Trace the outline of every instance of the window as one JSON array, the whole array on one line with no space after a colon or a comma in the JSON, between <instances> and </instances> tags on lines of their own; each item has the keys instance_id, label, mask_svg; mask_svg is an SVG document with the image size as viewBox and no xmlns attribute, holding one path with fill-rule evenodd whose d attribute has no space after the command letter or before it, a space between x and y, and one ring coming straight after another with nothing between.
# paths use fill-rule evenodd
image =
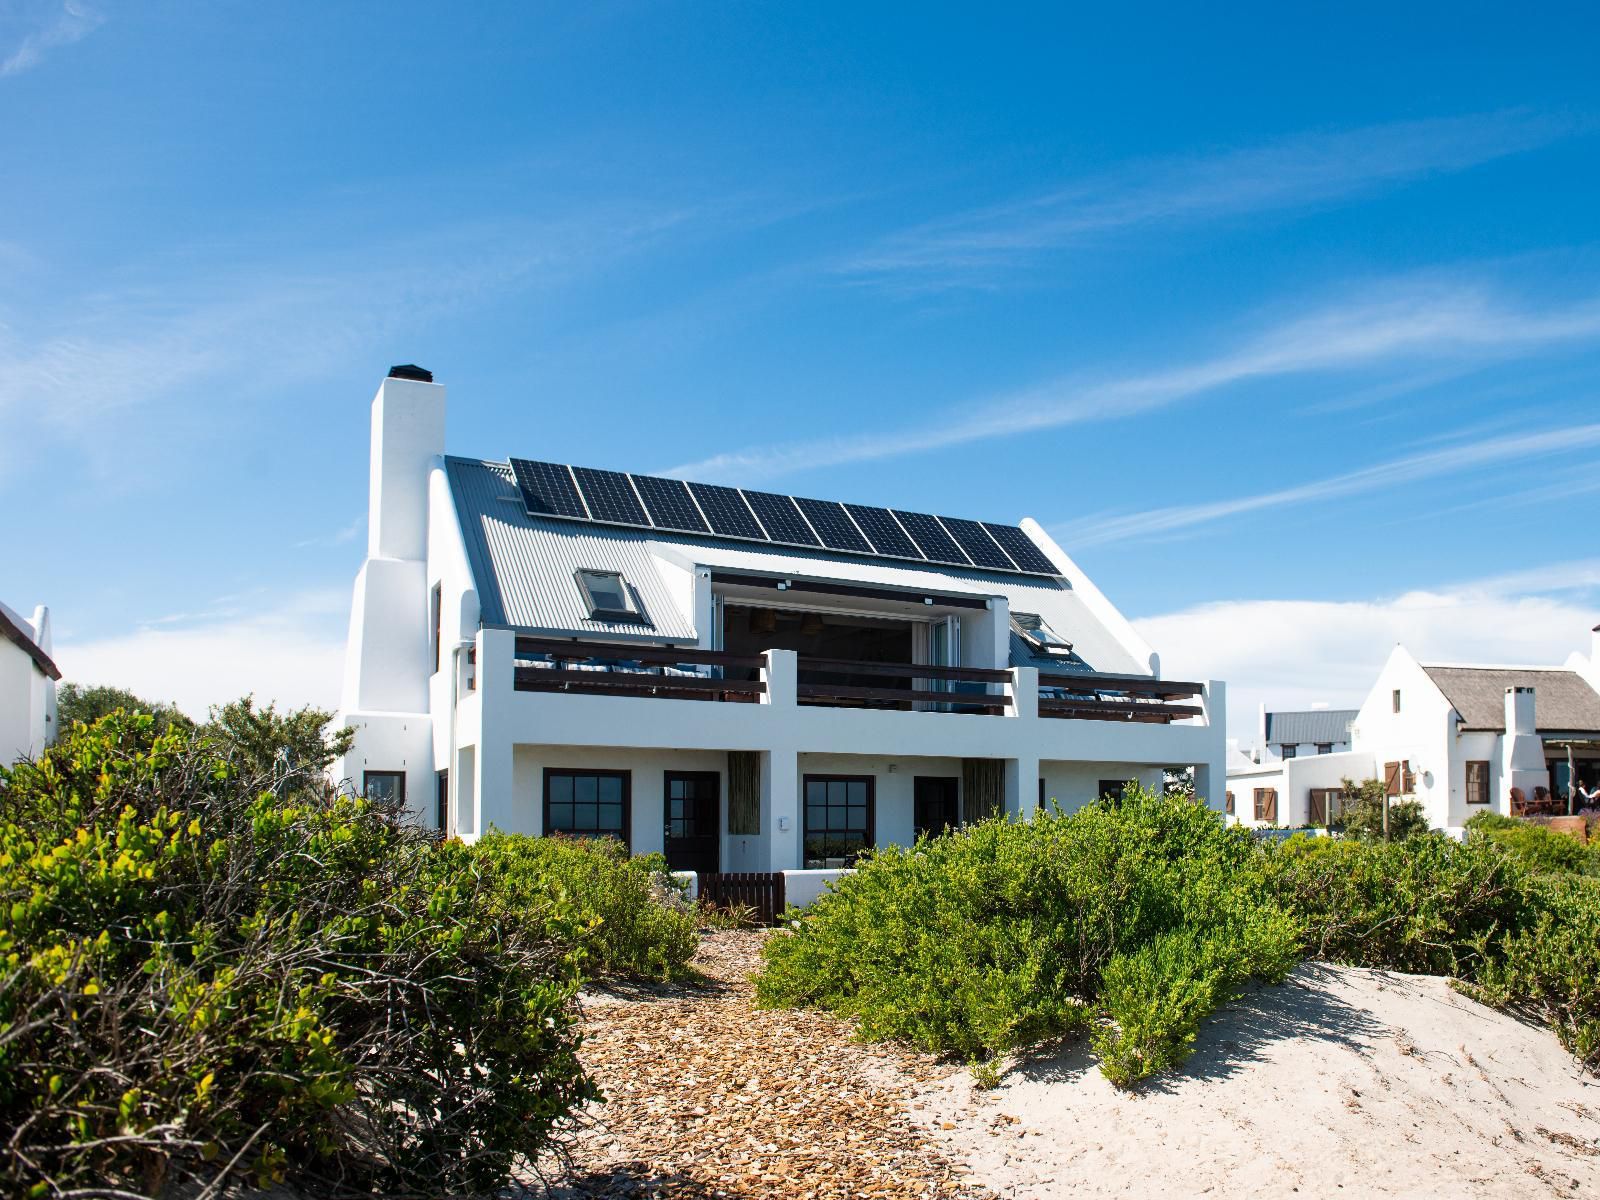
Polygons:
<instances>
[{"instance_id":1,"label":"window","mask_svg":"<svg viewBox=\"0 0 1600 1200\"><path fill-rule=\"evenodd\" d=\"M1466 762L1466 803L1471 804L1486 804L1490 801L1489 784L1489 776L1490 762L1480 760L1474 760Z\"/></svg>"},{"instance_id":2,"label":"window","mask_svg":"<svg viewBox=\"0 0 1600 1200\"><path fill-rule=\"evenodd\" d=\"M859 855L872 847L874 838L875 780L870 776L808 775L804 777L805 816L804 860L808 869L850 866Z\"/></svg>"},{"instance_id":3,"label":"window","mask_svg":"<svg viewBox=\"0 0 1600 1200\"><path fill-rule=\"evenodd\" d=\"M613 837L629 845L630 772L609 770L553 769L547 768L544 773L544 833L577 837Z\"/></svg>"},{"instance_id":4,"label":"window","mask_svg":"<svg viewBox=\"0 0 1600 1200\"><path fill-rule=\"evenodd\" d=\"M364 771L363 784L363 796L380 804L403 808L405 801L405 773L401 771L370 771Z\"/></svg>"},{"instance_id":5,"label":"window","mask_svg":"<svg viewBox=\"0 0 1600 1200\"><path fill-rule=\"evenodd\" d=\"M1331 754L1334 746L1330 743L1318 743L1316 746L1316 753L1320 755Z\"/></svg>"},{"instance_id":6,"label":"window","mask_svg":"<svg viewBox=\"0 0 1600 1200\"><path fill-rule=\"evenodd\" d=\"M1341 789L1309 789L1309 823L1313 825L1328 825L1339 819L1342 814L1342 806L1343 794Z\"/></svg>"},{"instance_id":7,"label":"window","mask_svg":"<svg viewBox=\"0 0 1600 1200\"><path fill-rule=\"evenodd\" d=\"M1398 762L1386 762L1384 766L1386 794L1391 797L1414 794L1416 779L1409 765L1409 760L1402 760Z\"/></svg>"},{"instance_id":8,"label":"window","mask_svg":"<svg viewBox=\"0 0 1600 1200\"><path fill-rule=\"evenodd\" d=\"M1256 788L1253 795L1255 820L1275 824L1277 820L1277 794L1276 789L1268 788Z\"/></svg>"},{"instance_id":9,"label":"window","mask_svg":"<svg viewBox=\"0 0 1600 1200\"><path fill-rule=\"evenodd\" d=\"M919 776L914 779L913 796L913 824L915 837L936 836L959 826L959 780L954 777L931 777ZM1041 778L1040 785L1042 797L1043 783Z\"/></svg>"},{"instance_id":10,"label":"window","mask_svg":"<svg viewBox=\"0 0 1600 1200\"><path fill-rule=\"evenodd\" d=\"M1103 800L1120 801L1126 789L1131 785L1131 781L1115 779L1101 779L1098 784L1098 796Z\"/></svg>"},{"instance_id":11,"label":"window","mask_svg":"<svg viewBox=\"0 0 1600 1200\"><path fill-rule=\"evenodd\" d=\"M1012 630L1037 652L1058 657L1067 657L1073 653L1073 644L1050 628L1040 615L1028 613L1013 613L1011 617Z\"/></svg>"},{"instance_id":12,"label":"window","mask_svg":"<svg viewBox=\"0 0 1600 1200\"><path fill-rule=\"evenodd\" d=\"M1283 744L1280 748L1280 757L1285 760L1296 758L1298 751L1298 746L1295 744Z\"/></svg>"},{"instance_id":13,"label":"window","mask_svg":"<svg viewBox=\"0 0 1600 1200\"><path fill-rule=\"evenodd\" d=\"M620 573L612 571L580 569L574 575L588 606L590 618L617 621L644 621L634 601L632 589Z\"/></svg>"},{"instance_id":14,"label":"window","mask_svg":"<svg viewBox=\"0 0 1600 1200\"><path fill-rule=\"evenodd\" d=\"M1392 693L1392 711L1397 714L1401 712L1401 691L1395 688Z\"/></svg>"},{"instance_id":15,"label":"window","mask_svg":"<svg viewBox=\"0 0 1600 1200\"><path fill-rule=\"evenodd\" d=\"M434 584L430 594L430 609L432 636L433 672L437 673L441 666L441 624L442 602L442 584Z\"/></svg>"},{"instance_id":16,"label":"window","mask_svg":"<svg viewBox=\"0 0 1600 1200\"><path fill-rule=\"evenodd\" d=\"M438 771L436 778L436 828L441 837L447 837L449 833L449 770Z\"/></svg>"},{"instance_id":17,"label":"window","mask_svg":"<svg viewBox=\"0 0 1600 1200\"><path fill-rule=\"evenodd\" d=\"M1231 791L1225 792L1225 812L1229 815L1235 815L1236 809L1235 794Z\"/></svg>"}]
</instances>

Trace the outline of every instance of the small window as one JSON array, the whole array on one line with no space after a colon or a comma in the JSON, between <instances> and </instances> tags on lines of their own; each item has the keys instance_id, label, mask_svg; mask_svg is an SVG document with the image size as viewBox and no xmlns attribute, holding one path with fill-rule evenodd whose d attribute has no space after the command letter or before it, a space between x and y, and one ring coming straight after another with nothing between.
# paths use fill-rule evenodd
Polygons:
<instances>
[{"instance_id":1,"label":"small window","mask_svg":"<svg viewBox=\"0 0 1600 1200\"><path fill-rule=\"evenodd\" d=\"M626 771L577 769L568 770L546 769L544 775L544 833L584 838L611 837L629 845L631 774Z\"/></svg>"},{"instance_id":2,"label":"small window","mask_svg":"<svg viewBox=\"0 0 1600 1200\"><path fill-rule=\"evenodd\" d=\"M1036 652L1057 657L1067 657L1073 654L1073 643L1055 632L1038 614L1022 613L1013 613L1011 619L1012 629Z\"/></svg>"},{"instance_id":3,"label":"small window","mask_svg":"<svg viewBox=\"0 0 1600 1200\"><path fill-rule=\"evenodd\" d=\"M1277 790L1270 788L1256 788L1253 795L1254 815L1256 820L1271 824L1275 824L1277 820Z\"/></svg>"},{"instance_id":4,"label":"small window","mask_svg":"<svg viewBox=\"0 0 1600 1200\"><path fill-rule=\"evenodd\" d=\"M587 569L579 569L575 576L589 609L590 619L638 621L642 618L633 598L632 589L619 572Z\"/></svg>"},{"instance_id":5,"label":"small window","mask_svg":"<svg viewBox=\"0 0 1600 1200\"><path fill-rule=\"evenodd\" d=\"M1118 802L1122 800L1125 790L1133 785L1131 780L1101 779L1098 783L1098 796L1103 800Z\"/></svg>"},{"instance_id":6,"label":"small window","mask_svg":"<svg viewBox=\"0 0 1600 1200\"><path fill-rule=\"evenodd\" d=\"M1397 714L1401 712L1401 691L1395 688L1392 693L1392 711Z\"/></svg>"},{"instance_id":7,"label":"small window","mask_svg":"<svg viewBox=\"0 0 1600 1200\"><path fill-rule=\"evenodd\" d=\"M1333 747L1331 743L1318 743L1316 746L1316 754L1323 755L1332 753Z\"/></svg>"},{"instance_id":8,"label":"small window","mask_svg":"<svg viewBox=\"0 0 1600 1200\"><path fill-rule=\"evenodd\" d=\"M1482 760L1475 760L1466 762L1466 803L1480 805L1490 803L1489 780L1490 762Z\"/></svg>"},{"instance_id":9,"label":"small window","mask_svg":"<svg viewBox=\"0 0 1600 1200\"><path fill-rule=\"evenodd\" d=\"M363 783L363 794L368 799L388 806L403 807L405 802L405 775L403 771L369 771L364 772Z\"/></svg>"},{"instance_id":10,"label":"small window","mask_svg":"<svg viewBox=\"0 0 1600 1200\"><path fill-rule=\"evenodd\" d=\"M433 673L440 671L442 654L441 646L442 584L436 583L430 591L430 611L432 635Z\"/></svg>"},{"instance_id":11,"label":"small window","mask_svg":"<svg viewBox=\"0 0 1600 1200\"><path fill-rule=\"evenodd\" d=\"M1298 746L1295 744L1285 744L1280 747L1280 757L1285 760L1296 758L1298 751Z\"/></svg>"},{"instance_id":12,"label":"small window","mask_svg":"<svg viewBox=\"0 0 1600 1200\"><path fill-rule=\"evenodd\" d=\"M436 774L436 829L442 839L449 836L449 770L441 770Z\"/></svg>"}]
</instances>

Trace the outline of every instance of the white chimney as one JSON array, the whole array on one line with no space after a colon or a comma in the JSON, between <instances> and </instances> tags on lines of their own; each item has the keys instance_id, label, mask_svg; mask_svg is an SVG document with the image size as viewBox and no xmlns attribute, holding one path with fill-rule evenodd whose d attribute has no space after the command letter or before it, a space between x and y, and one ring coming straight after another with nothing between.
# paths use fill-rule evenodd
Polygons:
<instances>
[{"instance_id":1,"label":"white chimney","mask_svg":"<svg viewBox=\"0 0 1600 1200\"><path fill-rule=\"evenodd\" d=\"M374 398L371 413L371 469L369 489L369 557L422 561L426 556L429 472L433 459L445 451L445 387L432 382L431 372L412 366L393 367Z\"/></svg>"},{"instance_id":2,"label":"white chimney","mask_svg":"<svg viewBox=\"0 0 1600 1200\"><path fill-rule=\"evenodd\" d=\"M1513 788L1520 789L1525 800L1532 801L1538 788L1549 788L1549 778L1542 741L1537 733L1535 690L1530 687L1509 687L1505 694L1505 733L1502 740L1501 800L1505 806L1499 811L1510 812L1510 793Z\"/></svg>"}]
</instances>

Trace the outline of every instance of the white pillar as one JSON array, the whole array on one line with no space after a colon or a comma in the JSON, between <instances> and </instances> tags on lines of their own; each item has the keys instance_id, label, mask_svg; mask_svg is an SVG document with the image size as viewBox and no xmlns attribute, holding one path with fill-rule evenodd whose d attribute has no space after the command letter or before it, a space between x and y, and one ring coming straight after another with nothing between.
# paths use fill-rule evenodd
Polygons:
<instances>
[{"instance_id":1,"label":"white pillar","mask_svg":"<svg viewBox=\"0 0 1600 1200\"><path fill-rule=\"evenodd\" d=\"M476 675L479 709L479 735L474 764L474 796L479 816L476 831L481 835L495 829L504 832L530 832L538 827L527 806L538 803L538 798L515 796L513 761L514 733L510 719L514 689L515 634L512 630L485 628L478 630L476 649Z\"/></svg>"},{"instance_id":2,"label":"white pillar","mask_svg":"<svg viewBox=\"0 0 1600 1200\"><path fill-rule=\"evenodd\" d=\"M1014 667L1011 672L1012 680L1009 688L1012 700L1009 715L1016 718L1027 719L1037 718L1039 709L1039 670L1033 667Z\"/></svg>"},{"instance_id":3,"label":"white pillar","mask_svg":"<svg viewBox=\"0 0 1600 1200\"><path fill-rule=\"evenodd\" d=\"M1011 820L1028 820L1037 808L1039 785L1039 759L1035 756L1005 759L1004 770L1004 807L1007 818Z\"/></svg>"},{"instance_id":4,"label":"white pillar","mask_svg":"<svg viewBox=\"0 0 1600 1200\"><path fill-rule=\"evenodd\" d=\"M798 754L792 749L761 751L761 824L767 847L767 871L799 869L803 865Z\"/></svg>"},{"instance_id":5,"label":"white pillar","mask_svg":"<svg viewBox=\"0 0 1600 1200\"><path fill-rule=\"evenodd\" d=\"M1226 685L1220 680L1208 680L1201 697L1202 706L1209 735L1206 740L1209 753L1206 761L1194 763L1196 796L1218 813L1225 812L1225 793L1227 785L1226 764Z\"/></svg>"},{"instance_id":6,"label":"white pillar","mask_svg":"<svg viewBox=\"0 0 1600 1200\"><path fill-rule=\"evenodd\" d=\"M798 657L796 652L787 650L768 650L766 654L768 666L761 671L761 679L767 686L761 702L771 705L793 708L797 706Z\"/></svg>"}]
</instances>

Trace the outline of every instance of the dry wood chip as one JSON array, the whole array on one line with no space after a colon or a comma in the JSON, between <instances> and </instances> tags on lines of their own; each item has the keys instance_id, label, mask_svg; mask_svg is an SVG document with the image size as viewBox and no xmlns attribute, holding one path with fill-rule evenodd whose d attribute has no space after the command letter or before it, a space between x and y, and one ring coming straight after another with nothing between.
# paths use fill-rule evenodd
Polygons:
<instances>
[{"instance_id":1,"label":"dry wood chip","mask_svg":"<svg viewBox=\"0 0 1600 1200\"><path fill-rule=\"evenodd\" d=\"M583 1061L607 1096L572 1133L564 1166L552 1158L539 1164L552 1196L560 1200L779 1196L815 1200L873 1197L883 1200L982 1200L992 1194L968 1180L966 1166L952 1162L906 1119L914 1082L937 1081L953 1069L926 1056L854 1042L852 1024L822 1013L756 1009L749 977L757 968L765 930L708 934L693 963L707 978L705 985L636 988L623 995L598 994L585 997Z\"/></svg>"}]
</instances>

